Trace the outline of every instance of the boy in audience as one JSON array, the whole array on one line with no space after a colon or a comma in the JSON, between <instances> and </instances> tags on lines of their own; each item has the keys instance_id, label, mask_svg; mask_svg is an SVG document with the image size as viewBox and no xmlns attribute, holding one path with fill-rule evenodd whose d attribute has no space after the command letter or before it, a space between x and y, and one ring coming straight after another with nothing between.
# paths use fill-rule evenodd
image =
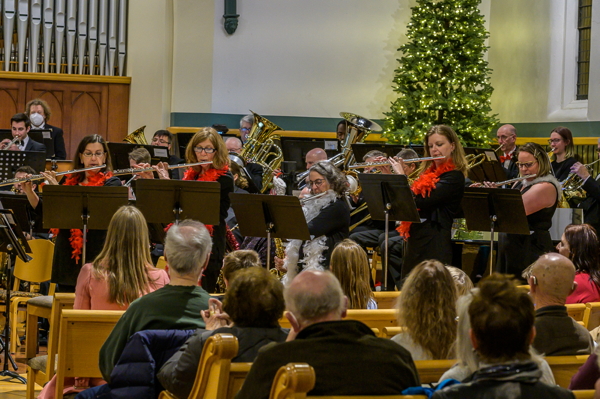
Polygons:
<instances>
[{"instance_id":1,"label":"boy in audience","mask_svg":"<svg viewBox=\"0 0 600 399\"><path fill-rule=\"evenodd\" d=\"M309 395L398 395L407 387L420 385L419 377L409 352L391 340L376 337L370 328L361 322L354 320L342 320L346 313L347 300L338 281L330 271L306 270L294 278L284 294L287 310L286 316L292 325L288 342L274 345L260 352L252 366L241 390L237 395L236 399L267 399L275 376L279 368L290 362L305 362L315 368L316 382Z\"/></svg>"},{"instance_id":2,"label":"boy in audience","mask_svg":"<svg viewBox=\"0 0 600 399\"><path fill-rule=\"evenodd\" d=\"M565 305L566 299L575 289L577 284L574 280L576 270L573 264L568 258L556 253L548 253L540 257L532 266L529 279L530 292L534 302L536 312L535 325L537 334L532 346L541 354L548 356L577 355L586 355L591 353L594 347L593 339L587 329L580 325L569 316Z\"/></svg>"},{"instance_id":3,"label":"boy in audience","mask_svg":"<svg viewBox=\"0 0 600 399\"><path fill-rule=\"evenodd\" d=\"M209 294L198 285L202 272L208 264L212 243L209 232L203 224L192 220L186 220L178 224L172 225L167 233L165 244L165 258L167 262L167 271L171 280L169 284L132 302L128 309L123 315L103 345L100 352L100 369L105 380L110 382L110 375L123 350L129 338L138 331L156 329L184 329L205 328L205 323L201 316L201 311L208 309Z\"/></svg>"}]
</instances>

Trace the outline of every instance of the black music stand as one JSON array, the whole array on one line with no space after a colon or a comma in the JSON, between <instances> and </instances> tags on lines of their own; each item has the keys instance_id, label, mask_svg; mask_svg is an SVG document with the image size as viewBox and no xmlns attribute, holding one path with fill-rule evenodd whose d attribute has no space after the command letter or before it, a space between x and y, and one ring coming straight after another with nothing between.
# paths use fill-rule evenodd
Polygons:
<instances>
[{"instance_id":1,"label":"black music stand","mask_svg":"<svg viewBox=\"0 0 600 399\"><path fill-rule=\"evenodd\" d=\"M490 247L490 275L493 271L493 258L494 238L496 232L529 235L530 233L521 193L519 190L513 189L487 188L471 187L473 188L465 188L462 204L468 230L491 232Z\"/></svg>"},{"instance_id":2,"label":"black music stand","mask_svg":"<svg viewBox=\"0 0 600 399\"><path fill-rule=\"evenodd\" d=\"M32 237L34 232L36 233L43 233L47 231L43 228L41 214L32 209L26 196L27 195L16 194L6 191L4 192L0 192L0 209L12 209L15 217L16 223L23 230L27 229Z\"/></svg>"},{"instance_id":3,"label":"black music stand","mask_svg":"<svg viewBox=\"0 0 600 399\"><path fill-rule=\"evenodd\" d=\"M208 182L173 180L145 179L139 179L136 184L136 206L144 215L148 223L171 223L174 219L176 224L183 219L193 219L209 225L220 225L220 194L221 190L219 182Z\"/></svg>"},{"instance_id":4,"label":"black music stand","mask_svg":"<svg viewBox=\"0 0 600 399\"><path fill-rule=\"evenodd\" d=\"M470 147L465 147L464 150L466 155L479 156L483 156L483 161L474 166L469 169L469 178L475 182L480 182L484 181L497 182L503 181L507 179L505 171L500 163L496 153L493 149L489 149Z\"/></svg>"},{"instance_id":5,"label":"black music stand","mask_svg":"<svg viewBox=\"0 0 600 399\"><path fill-rule=\"evenodd\" d=\"M129 153L137 148L144 148L151 154L151 164L154 165L160 162L168 162L169 156L168 147L138 144L115 142L108 142L107 144L111 158L113 169L127 169L131 167L129 161Z\"/></svg>"},{"instance_id":6,"label":"black music stand","mask_svg":"<svg viewBox=\"0 0 600 399\"><path fill-rule=\"evenodd\" d=\"M81 229L83 233L82 266L86 263L87 230L106 230L114 213L121 207L128 204L128 187L67 186L53 185L46 185L43 192L44 196L44 205L43 224L45 228L72 229Z\"/></svg>"},{"instance_id":7,"label":"black music stand","mask_svg":"<svg viewBox=\"0 0 600 399\"><path fill-rule=\"evenodd\" d=\"M36 171L43 171L45 168L45 159L46 155L44 152L20 151L0 150L0 179L2 181L14 178L15 171L21 166L27 165L32 167Z\"/></svg>"},{"instance_id":8,"label":"black music stand","mask_svg":"<svg viewBox=\"0 0 600 399\"><path fill-rule=\"evenodd\" d=\"M358 175L365 201L367 204L372 220L385 220L384 275L384 284L387 290L388 269L389 225L389 220L420 223L421 221L407 178L403 175L373 174L358 174Z\"/></svg>"},{"instance_id":9,"label":"black music stand","mask_svg":"<svg viewBox=\"0 0 600 399\"><path fill-rule=\"evenodd\" d=\"M230 193L231 204L234 210L242 236L267 237L267 269L270 269L271 238L277 238L309 240L310 236L307 223L299 199L293 196L280 196L253 194L240 194Z\"/></svg>"},{"instance_id":10,"label":"black music stand","mask_svg":"<svg viewBox=\"0 0 600 399\"><path fill-rule=\"evenodd\" d=\"M16 255L25 262L29 262L32 258L25 252L32 252L23 233L19 227L14 221L12 210L1 209L0 212L0 252L6 252L8 259L6 278L5 320L4 337L4 342L0 340L1 348L5 353L3 368L0 372L0 376L6 376L12 379L16 379L25 384L27 383L25 379L15 372L9 370L8 361L10 361L15 371L19 370L10 353L10 307L12 272L11 256Z\"/></svg>"}]
</instances>

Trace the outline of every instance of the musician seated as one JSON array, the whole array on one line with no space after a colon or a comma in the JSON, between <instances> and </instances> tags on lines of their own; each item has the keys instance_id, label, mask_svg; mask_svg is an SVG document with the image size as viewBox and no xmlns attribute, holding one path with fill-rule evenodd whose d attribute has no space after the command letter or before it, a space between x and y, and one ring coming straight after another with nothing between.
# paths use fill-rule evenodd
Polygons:
<instances>
[{"instance_id":1,"label":"musician seated","mask_svg":"<svg viewBox=\"0 0 600 399\"><path fill-rule=\"evenodd\" d=\"M591 225L596 229L597 232L600 231L600 181L599 183L600 174L594 179L591 175L587 165L577 162L570 168L570 172L575 174L583 181L580 184L581 189L585 190L587 197L576 207L583 209L584 213L584 222ZM597 152L600 158L600 138L598 141L598 150Z\"/></svg>"},{"instance_id":2,"label":"musician seated","mask_svg":"<svg viewBox=\"0 0 600 399\"><path fill-rule=\"evenodd\" d=\"M313 148L307 152L305 156L306 170L308 171L316 162L327 160L328 158L327 154L325 150L321 148ZM302 198L310 193L310 188L308 185L304 185L300 194L299 198ZM302 182L298 182L299 188L303 186ZM306 178L306 182L308 182L308 175Z\"/></svg>"},{"instance_id":3,"label":"musician seated","mask_svg":"<svg viewBox=\"0 0 600 399\"><path fill-rule=\"evenodd\" d=\"M184 160L175 155L172 151L173 134L166 130L159 130L155 132L150 145L167 147L169 154L168 165L175 165L179 164L184 163ZM177 169L169 170L169 175L171 179L179 179L179 173Z\"/></svg>"},{"instance_id":4,"label":"musician seated","mask_svg":"<svg viewBox=\"0 0 600 399\"><path fill-rule=\"evenodd\" d=\"M247 173L254 184L256 190L249 190L249 192L259 192L262 188L263 171L263 167L259 164L250 162L245 164L244 168ZM226 148L229 153L241 154L242 150L242 142L239 138L235 137L229 137L225 142Z\"/></svg>"},{"instance_id":5,"label":"musician seated","mask_svg":"<svg viewBox=\"0 0 600 399\"><path fill-rule=\"evenodd\" d=\"M337 123L336 134L337 139L341 142L345 139L347 133L348 127L348 121L344 119Z\"/></svg>"},{"instance_id":6,"label":"musician seated","mask_svg":"<svg viewBox=\"0 0 600 399\"><path fill-rule=\"evenodd\" d=\"M237 163L230 161L230 170L233 176L234 180L234 193L243 194L248 194L247 187L248 189L248 182L245 177L241 173L241 169ZM239 228L233 229L237 224L237 219L234 212L233 207L229 207L227 217L225 220L228 226L232 232L236 239L240 246L245 238L242 236Z\"/></svg>"},{"instance_id":7,"label":"musician seated","mask_svg":"<svg viewBox=\"0 0 600 399\"><path fill-rule=\"evenodd\" d=\"M44 144L36 142L29 137L28 134L31 129L31 122L25 113L16 113L11 119L11 129L13 140L18 137L18 139L15 143L20 151L27 151L46 152L46 148Z\"/></svg>"},{"instance_id":8,"label":"musician seated","mask_svg":"<svg viewBox=\"0 0 600 399\"><path fill-rule=\"evenodd\" d=\"M240 137L243 143L245 144L248 139L249 134L254 123L254 118L253 114L251 114L244 116L240 121Z\"/></svg>"}]
</instances>

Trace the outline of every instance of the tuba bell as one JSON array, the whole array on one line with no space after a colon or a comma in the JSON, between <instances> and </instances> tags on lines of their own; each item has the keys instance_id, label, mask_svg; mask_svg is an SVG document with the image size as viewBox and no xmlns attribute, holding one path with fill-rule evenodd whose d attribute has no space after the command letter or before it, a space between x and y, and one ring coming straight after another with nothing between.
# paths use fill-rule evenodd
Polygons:
<instances>
[{"instance_id":1,"label":"tuba bell","mask_svg":"<svg viewBox=\"0 0 600 399\"><path fill-rule=\"evenodd\" d=\"M254 122L248 135L248 139L241 151L240 156L248 163L255 163L261 165L263 169L262 185L261 192L263 193L270 188L273 178L273 172L280 167L283 160L283 154L281 149L274 141L280 139L280 135L273 133L279 130L283 130L277 125L250 110L254 117Z\"/></svg>"},{"instance_id":2,"label":"tuba bell","mask_svg":"<svg viewBox=\"0 0 600 399\"><path fill-rule=\"evenodd\" d=\"M146 125L144 125L133 132L127 135L123 140L124 141L133 144L147 145L149 144L146 139L145 133L144 132Z\"/></svg>"}]
</instances>

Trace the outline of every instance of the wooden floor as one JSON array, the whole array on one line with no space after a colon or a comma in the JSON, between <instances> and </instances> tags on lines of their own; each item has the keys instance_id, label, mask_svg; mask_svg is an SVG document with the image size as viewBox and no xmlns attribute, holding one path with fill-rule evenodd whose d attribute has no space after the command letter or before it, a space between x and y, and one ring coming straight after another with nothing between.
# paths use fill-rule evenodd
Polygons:
<instances>
[{"instance_id":1,"label":"wooden floor","mask_svg":"<svg viewBox=\"0 0 600 399\"><path fill-rule=\"evenodd\" d=\"M10 399L25 398L26 385L15 379L11 379L8 377L0 377L0 399ZM15 358L18 368L17 373L26 378L26 363L24 349L24 345L19 347ZM0 357L0 370L4 370L4 356L3 353ZM46 355L46 347L40 347L40 355ZM14 372L13 368L9 361L9 370ZM42 388L38 386L37 394Z\"/></svg>"}]
</instances>

